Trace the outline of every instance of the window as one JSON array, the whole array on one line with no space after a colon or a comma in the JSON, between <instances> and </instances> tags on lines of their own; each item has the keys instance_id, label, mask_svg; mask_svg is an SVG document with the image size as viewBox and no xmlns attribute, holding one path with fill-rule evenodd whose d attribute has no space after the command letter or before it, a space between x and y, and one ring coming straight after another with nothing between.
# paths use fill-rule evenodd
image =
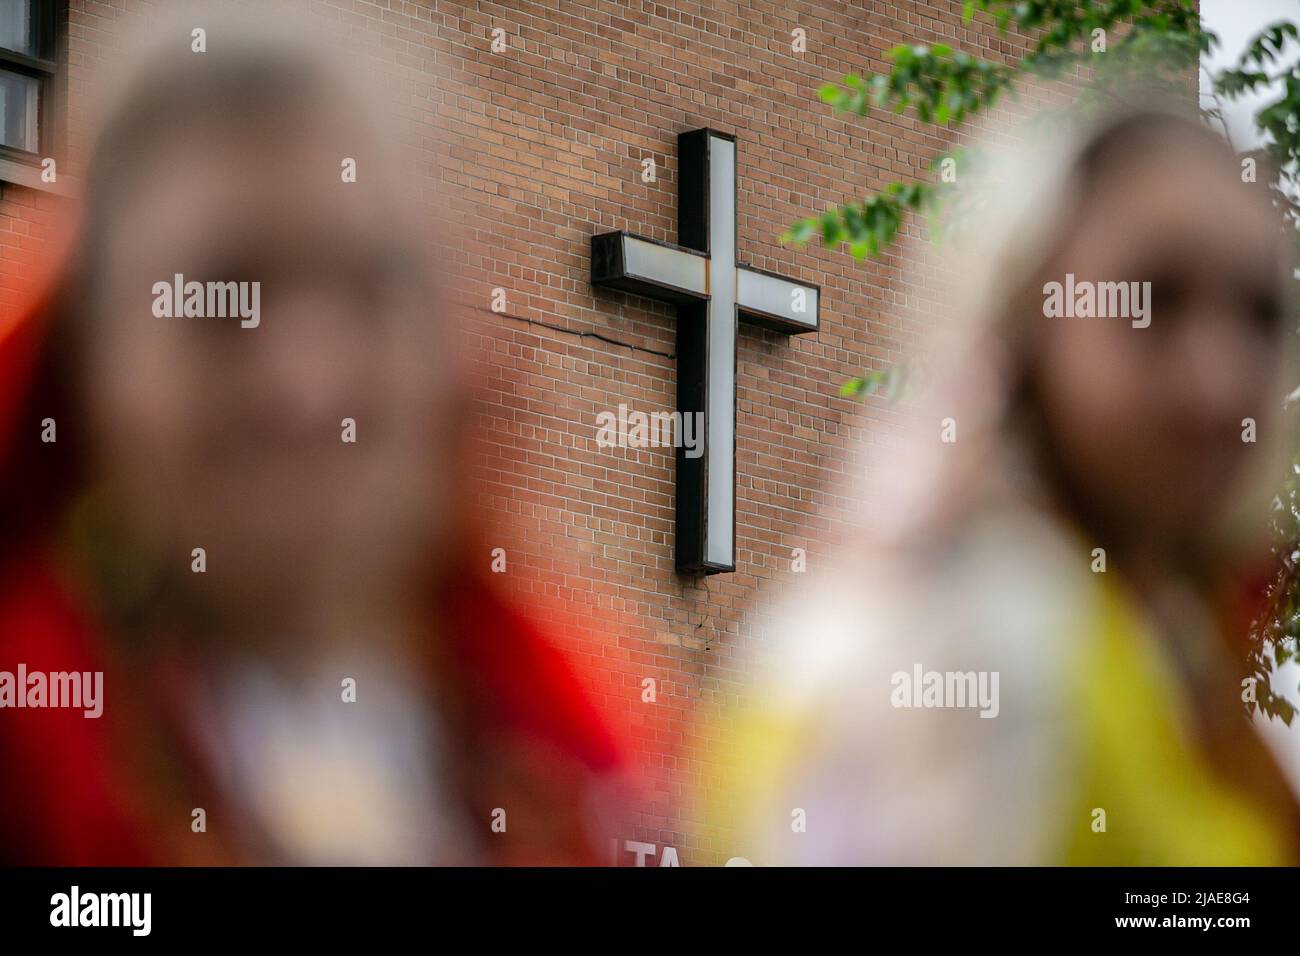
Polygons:
<instances>
[{"instance_id":1,"label":"window","mask_svg":"<svg viewBox=\"0 0 1300 956\"><path fill-rule=\"evenodd\" d=\"M53 84L56 72L56 57L61 0L0 0L0 158L36 164L42 155L52 151L52 124L50 119Z\"/></svg>"}]
</instances>

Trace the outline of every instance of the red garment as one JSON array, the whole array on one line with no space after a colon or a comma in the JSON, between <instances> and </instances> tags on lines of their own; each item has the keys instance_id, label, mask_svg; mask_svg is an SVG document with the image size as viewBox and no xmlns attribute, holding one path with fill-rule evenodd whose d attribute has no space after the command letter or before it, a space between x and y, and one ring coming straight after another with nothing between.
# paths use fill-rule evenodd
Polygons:
<instances>
[{"instance_id":1,"label":"red garment","mask_svg":"<svg viewBox=\"0 0 1300 956\"><path fill-rule=\"evenodd\" d=\"M483 576L468 573L438 586L433 604L457 686L459 748L475 756L466 808L487 830L488 816L506 792L537 803L524 817L547 821L547 828L513 825L508 833L487 841L489 858L505 862L599 863L598 849L576 823L566 830L564 820L585 820L587 791L621 767L620 750L565 659L525 617L496 595ZM20 662L33 671L106 671L104 698L112 708L114 649L88 607L51 560L50 535L79 484L77 458L66 442L40 442L41 419L59 416L67 401L46 344L58 320L48 298L0 340L0 490L7 510L0 532L0 670L15 673ZM152 811L148 780L132 779L116 759L113 721L85 718L79 709L0 709L0 864L71 865L130 865L177 862ZM143 722L168 722L168 711L148 700L131 702ZM509 762L508 787L492 782L493 774Z\"/></svg>"},{"instance_id":2,"label":"red garment","mask_svg":"<svg viewBox=\"0 0 1300 956\"><path fill-rule=\"evenodd\" d=\"M127 784L116 776L110 758L109 724L101 719L86 719L80 709L0 709L0 863L8 865L139 865L151 862L151 855L127 805ZM25 663L30 671L103 671L106 666L82 613L41 562L10 557L4 562L3 589L0 593L0 670L15 672L19 663Z\"/></svg>"}]
</instances>

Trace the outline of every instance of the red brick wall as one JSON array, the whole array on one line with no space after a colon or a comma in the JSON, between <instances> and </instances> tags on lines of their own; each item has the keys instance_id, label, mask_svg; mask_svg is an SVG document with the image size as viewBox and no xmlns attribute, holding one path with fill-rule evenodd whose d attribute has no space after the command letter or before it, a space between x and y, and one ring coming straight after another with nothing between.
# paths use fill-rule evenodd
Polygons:
<instances>
[{"instance_id":1,"label":"red brick wall","mask_svg":"<svg viewBox=\"0 0 1300 956\"><path fill-rule=\"evenodd\" d=\"M480 502L496 515L494 544L508 548L507 581L523 600L544 608L563 646L583 663L591 686L636 742L638 770L651 796L625 837L676 848L683 865L721 862L731 849L699 828L700 809L687 794L707 778L725 743L726 724L712 719L746 692L745 648L761 635L761 620L746 613L758 591L773 596L790 582L792 548L807 548L809 574L826 559L827 544L860 507L835 489L858 464L853 441L887 430L891 413L883 402L840 399L837 390L846 377L899 360L926 312L924 298L903 290L898 254L860 265L841 251L783 249L775 239L792 220L925 171L948 141L909 117L836 118L816 99L815 88L850 71L883 70L885 50L900 42L940 42L994 58L1023 53L1023 41L998 37L988 25L962 26L959 0L896 3L802 0L425 2L326 0L292 5L344 28L357 60L384 73L412 174L438 188L453 224L457 295L473 309L466 340L481 370ZM624 403L646 411L671 410L675 400L674 310L635 296L593 289L588 282L590 235L619 228L675 242L676 135L705 124L738 137L739 260L822 286L822 328L816 335L791 338L743 325L739 336L737 450L737 572L705 578L682 578L673 571L673 449L602 449L596 446L596 414ZM59 168L74 178L83 170L101 72L118 64L121 37L135 20L172 7L143 0L70 0L67 150ZM51 197L9 186L0 204L0 303L11 306L43 245ZM510 47L500 54L488 49L493 28L504 27ZM654 156L659 181L641 182L641 159ZM807 31L807 53L791 53L791 30ZM506 289L505 313L489 310L492 288ZM657 680L657 702L642 703L642 679Z\"/></svg>"},{"instance_id":2,"label":"red brick wall","mask_svg":"<svg viewBox=\"0 0 1300 956\"><path fill-rule=\"evenodd\" d=\"M884 69L883 53L898 42L943 42L994 57L1024 49L985 30L963 29L959 3L555 3L471 7L439 33L454 45L450 130L457 141L479 143L453 155L447 179L469 190L478 233L460 257L483 318L473 344L489 369L485 501L513 521L512 573L519 589L555 600L565 643L599 673L598 691L632 725L644 778L655 797L628 837L675 848L683 865L719 863L732 853L723 833L703 833L697 795L726 749L725 712L746 692L748 645L762 636L754 595L774 596L791 581L792 548L807 548L809 573L815 573L836 530L851 520L859 503L839 497L837 487L857 463L853 442L891 417L882 402L839 399L839 384L863 369L899 360L921 303L902 295L898 257L861 265L841 251L784 249L775 239L792 220L924 172L947 142L909 118L836 119L816 100L816 87L847 72ZM588 242L592 233L616 229L676 241L676 133L709 125L738 137L738 259L822 286L822 328L815 336L789 337L741 325L737 367L737 572L703 578L680 577L673 571L673 450L599 449L595 416L622 403L650 412L675 407L674 309L631 295L590 288ZM507 27L510 53L484 53L493 26ZM508 312L494 316L485 306L491 286L507 288ZM791 53L791 29L807 31L808 53ZM659 181L641 182L641 159L654 156ZM642 679L656 679L657 702L642 703Z\"/></svg>"}]
</instances>

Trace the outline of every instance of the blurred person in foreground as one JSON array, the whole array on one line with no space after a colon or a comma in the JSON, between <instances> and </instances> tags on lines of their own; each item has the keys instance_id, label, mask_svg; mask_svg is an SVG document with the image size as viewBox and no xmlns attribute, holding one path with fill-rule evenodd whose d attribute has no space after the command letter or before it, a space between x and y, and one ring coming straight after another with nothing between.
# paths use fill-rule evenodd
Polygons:
<instances>
[{"instance_id":1,"label":"blurred person in foreground","mask_svg":"<svg viewBox=\"0 0 1300 956\"><path fill-rule=\"evenodd\" d=\"M1300 861L1296 796L1246 716L1246 623L1227 612L1233 587L1259 560L1274 483L1285 475L1283 399L1293 385L1290 256L1261 186L1243 185L1240 164L1220 138L1194 120L1153 105L1076 121L996 167L1001 184L978 208L972 225L976 257L954 283L958 308L934 321L943 344L928 355L931 388L901 443L885 448L874 524L838 562L778 611L776 665L742 724L712 823L732 831L732 854L756 864L1285 864ZM1080 290L1130 283L1128 308L1108 316Z\"/></svg>"},{"instance_id":2,"label":"blurred person in foreground","mask_svg":"<svg viewBox=\"0 0 1300 956\"><path fill-rule=\"evenodd\" d=\"M620 752L559 652L485 583L487 548L475 546L463 470L471 411L453 323L371 121L369 103L339 72L323 45L255 28L225 29L208 22L208 52L192 54L187 26L165 33L161 50L145 57L105 124L91 162L76 252L51 292L0 343L0 480L6 513L0 537L0 671L103 673L102 716L11 701L0 712L0 862L29 864L249 863L362 864L590 863L606 860L605 819ZM192 281L261 284L213 316L210 293L168 303ZM358 161L355 183L341 176L345 157Z\"/></svg>"}]
</instances>

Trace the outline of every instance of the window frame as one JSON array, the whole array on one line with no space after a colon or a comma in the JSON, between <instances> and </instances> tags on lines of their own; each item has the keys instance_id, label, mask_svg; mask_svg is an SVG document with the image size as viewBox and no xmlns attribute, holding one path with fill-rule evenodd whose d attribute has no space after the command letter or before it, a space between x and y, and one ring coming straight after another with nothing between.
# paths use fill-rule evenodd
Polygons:
<instances>
[{"instance_id":1,"label":"window frame","mask_svg":"<svg viewBox=\"0 0 1300 956\"><path fill-rule=\"evenodd\" d=\"M37 135L37 152L31 152L0 143L0 159L30 167L39 168L43 159L52 156L60 142L56 126L58 113L56 92L61 62L64 58L65 41L60 28L66 18L66 0L32 0L34 45L39 57L0 47L0 69L35 78L39 82L36 123ZM0 170L0 179L7 178Z\"/></svg>"}]
</instances>

